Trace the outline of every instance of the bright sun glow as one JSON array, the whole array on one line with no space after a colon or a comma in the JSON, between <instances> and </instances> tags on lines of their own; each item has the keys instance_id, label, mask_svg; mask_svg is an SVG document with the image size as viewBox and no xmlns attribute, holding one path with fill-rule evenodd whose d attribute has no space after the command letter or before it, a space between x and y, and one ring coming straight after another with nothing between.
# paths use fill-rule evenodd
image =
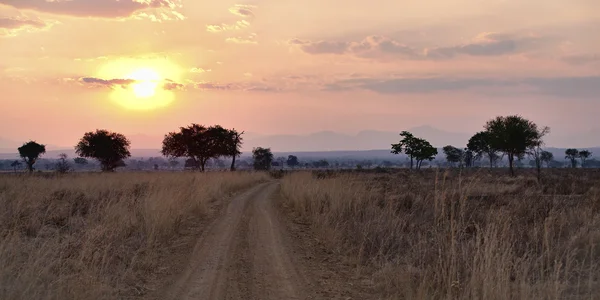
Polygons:
<instances>
[{"instance_id":1,"label":"bright sun glow","mask_svg":"<svg viewBox=\"0 0 600 300\"><path fill-rule=\"evenodd\" d=\"M175 93L164 88L165 84L169 80L180 83L182 71L178 66L166 59L119 59L110 62L103 66L98 72L98 77L105 79L128 79L136 81L126 87L118 86L114 87L110 95L111 100L120 106L129 110L142 110L140 111L152 110L169 106L175 99Z\"/></svg>"},{"instance_id":2,"label":"bright sun glow","mask_svg":"<svg viewBox=\"0 0 600 300\"><path fill-rule=\"evenodd\" d=\"M148 98L153 96L156 94L156 90L159 84L161 79L158 73L151 69L146 68L144 69L140 69L128 75L125 79L132 79L137 81L133 84L131 86L136 97L141 98Z\"/></svg>"}]
</instances>

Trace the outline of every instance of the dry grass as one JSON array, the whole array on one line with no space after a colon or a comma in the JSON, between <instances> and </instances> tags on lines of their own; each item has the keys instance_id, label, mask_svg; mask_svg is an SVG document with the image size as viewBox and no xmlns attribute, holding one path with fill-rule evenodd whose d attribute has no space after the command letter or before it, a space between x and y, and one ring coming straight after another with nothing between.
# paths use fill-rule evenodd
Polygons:
<instances>
[{"instance_id":1,"label":"dry grass","mask_svg":"<svg viewBox=\"0 0 600 300\"><path fill-rule=\"evenodd\" d=\"M169 266L160 258L169 255L189 227L209 213L211 207L217 205L235 192L267 179L267 175L254 173L221 173L209 174L187 173L125 173L121 174L75 174L62 177L44 176L0 176L0 299L122 299L142 297L153 290L160 281L159 273L168 273Z\"/></svg>"},{"instance_id":2,"label":"dry grass","mask_svg":"<svg viewBox=\"0 0 600 300\"><path fill-rule=\"evenodd\" d=\"M332 176L315 176L310 173L297 173L284 177L282 187L286 206L295 212L296 216L310 222L318 235L335 253L347 257L362 273L372 275L373 281L385 297L392 299L593 299L600 296L600 173L593 171L571 174L559 171L547 178L544 186L538 186L533 174L517 178L510 178L484 170L465 175L440 171L425 170L413 173L403 171L390 174L336 174Z\"/></svg>"}]
</instances>

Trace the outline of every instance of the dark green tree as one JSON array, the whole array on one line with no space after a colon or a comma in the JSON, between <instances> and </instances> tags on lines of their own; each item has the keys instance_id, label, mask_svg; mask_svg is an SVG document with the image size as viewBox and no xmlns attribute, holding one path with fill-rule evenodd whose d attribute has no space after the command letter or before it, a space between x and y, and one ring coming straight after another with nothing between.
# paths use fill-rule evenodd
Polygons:
<instances>
[{"instance_id":1,"label":"dark green tree","mask_svg":"<svg viewBox=\"0 0 600 300\"><path fill-rule=\"evenodd\" d=\"M459 167L462 167L464 160L465 156L465 152L463 150L450 145L447 145L442 149L446 157L446 160L453 165L458 164Z\"/></svg>"},{"instance_id":2,"label":"dark green tree","mask_svg":"<svg viewBox=\"0 0 600 300\"><path fill-rule=\"evenodd\" d=\"M255 170L270 170L273 161L273 157L274 157L270 149L271 148L267 148L257 147L252 150L253 158L253 165Z\"/></svg>"},{"instance_id":3,"label":"dark green tree","mask_svg":"<svg viewBox=\"0 0 600 300\"><path fill-rule=\"evenodd\" d=\"M74 149L79 157L90 158L94 158L100 162L102 171L107 172L113 172L117 168L125 165L123 160L131 156L130 149L130 142L123 134L112 132L103 129L99 129L94 132L86 132Z\"/></svg>"},{"instance_id":4,"label":"dark green tree","mask_svg":"<svg viewBox=\"0 0 600 300\"><path fill-rule=\"evenodd\" d=\"M515 158L522 158L527 152L538 144L541 140L540 131L536 124L518 115L500 116L487 122L485 128L489 135L490 147L504 153L508 158L510 174L515 177L514 166Z\"/></svg>"},{"instance_id":5,"label":"dark green tree","mask_svg":"<svg viewBox=\"0 0 600 300\"><path fill-rule=\"evenodd\" d=\"M34 141L31 141L26 143L22 146L18 148L18 151L20 156L26 164L27 168L29 172L33 172L34 169L33 166L36 162L46 151L45 145L39 144Z\"/></svg>"},{"instance_id":6,"label":"dark green tree","mask_svg":"<svg viewBox=\"0 0 600 300\"><path fill-rule=\"evenodd\" d=\"M570 148L565 151L565 159L566 159L570 160L572 168L576 168L577 166L577 160L579 157L579 152L578 150L573 148Z\"/></svg>"},{"instance_id":7,"label":"dark green tree","mask_svg":"<svg viewBox=\"0 0 600 300\"><path fill-rule=\"evenodd\" d=\"M477 133L468 140L467 149L471 151L475 154L475 159L479 160L484 156L488 157L490 164L491 169L494 165L494 164L498 158L498 150L493 148L492 148L490 140L490 135L487 131L482 131Z\"/></svg>"},{"instance_id":8,"label":"dark green tree","mask_svg":"<svg viewBox=\"0 0 600 300\"><path fill-rule=\"evenodd\" d=\"M300 164L298 158L296 156L292 155L288 155L287 162L286 162L289 167L294 168Z\"/></svg>"},{"instance_id":9,"label":"dark green tree","mask_svg":"<svg viewBox=\"0 0 600 300\"><path fill-rule=\"evenodd\" d=\"M587 150L581 150L583 151L579 151L579 156L581 163L581 167L583 168L587 167L586 161L592 156L592 152L591 152Z\"/></svg>"},{"instance_id":10,"label":"dark green tree","mask_svg":"<svg viewBox=\"0 0 600 300\"><path fill-rule=\"evenodd\" d=\"M392 144L392 149L391 153L397 154L404 153L410 158L410 168L412 169L414 166L414 161L416 161L416 168L419 169L421 165L424 160L433 160L438 153L436 148L432 147L430 143L423 139L415 137L413 134L407 131L402 131L399 135L403 137L398 144Z\"/></svg>"}]
</instances>

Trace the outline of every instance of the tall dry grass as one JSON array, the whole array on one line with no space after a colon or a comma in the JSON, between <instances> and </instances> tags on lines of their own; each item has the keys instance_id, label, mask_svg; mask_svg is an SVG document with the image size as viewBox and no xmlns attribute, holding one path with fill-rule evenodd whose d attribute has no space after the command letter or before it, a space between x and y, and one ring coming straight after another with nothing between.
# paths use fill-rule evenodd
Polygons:
<instances>
[{"instance_id":1,"label":"tall dry grass","mask_svg":"<svg viewBox=\"0 0 600 300\"><path fill-rule=\"evenodd\" d=\"M187 173L118 173L114 174L73 174L65 176L0 176L0 299L120 299L142 297L154 289L161 279L158 274L169 268L160 258L168 257L189 225L193 224L207 214L212 206L218 204L235 192L267 179L265 174L251 173L215 173L209 174Z\"/></svg>"},{"instance_id":2,"label":"tall dry grass","mask_svg":"<svg viewBox=\"0 0 600 300\"><path fill-rule=\"evenodd\" d=\"M586 179L587 189L576 183L563 184L563 189L540 187L532 177L511 178L499 176L482 171L467 176L433 171L416 173L403 172L385 175L364 174L360 175L342 174L328 178L322 178L306 173L296 173L283 178L282 189L286 206L311 223L316 232L336 254L345 256L362 271L372 275L377 288L387 298L396 299L594 299L600 296L600 176ZM557 177L548 181L556 184ZM553 189L552 195L543 193Z\"/></svg>"}]
</instances>

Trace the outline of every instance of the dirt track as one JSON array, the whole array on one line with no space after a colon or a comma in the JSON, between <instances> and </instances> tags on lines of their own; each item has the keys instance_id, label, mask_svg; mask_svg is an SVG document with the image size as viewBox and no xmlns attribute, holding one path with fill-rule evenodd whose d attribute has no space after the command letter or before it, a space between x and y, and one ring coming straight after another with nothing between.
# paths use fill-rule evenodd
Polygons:
<instances>
[{"instance_id":1,"label":"dirt track","mask_svg":"<svg viewBox=\"0 0 600 300\"><path fill-rule=\"evenodd\" d=\"M208 227L196 244L188 267L168 291L164 299L303 299L315 299L317 286L307 274L298 258L293 256L294 250L292 239L281 222L272 200L274 193L278 187L278 182L269 182L257 186L234 198L223 213Z\"/></svg>"}]
</instances>

